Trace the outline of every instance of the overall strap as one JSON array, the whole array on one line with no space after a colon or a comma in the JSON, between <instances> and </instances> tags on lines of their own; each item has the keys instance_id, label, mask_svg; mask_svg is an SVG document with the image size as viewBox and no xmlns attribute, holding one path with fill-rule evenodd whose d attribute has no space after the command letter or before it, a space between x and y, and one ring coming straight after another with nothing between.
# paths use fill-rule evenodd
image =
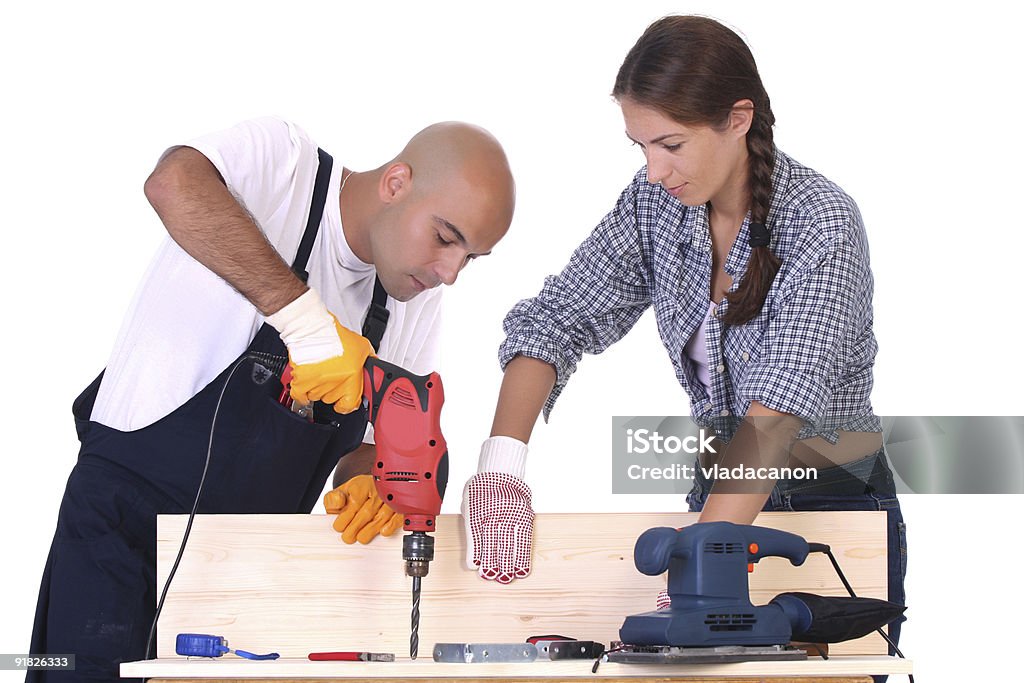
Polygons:
<instances>
[{"instance_id":1,"label":"overall strap","mask_svg":"<svg viewBox=\"0 0 1024 683\"><path fill-rule=\"evenodd\" d=\"M333 162L332 156L318 147L319 164L316 175L308 221L299 246L292 269L304 283L308 280L307 264L318 232L326 202L328 188ZM373 296L363 324L362 335L368 339L375 350L379 350L379 346L387 326L390 313L386 307L388 297L378 275L375 279Z\"/></svg>"},{"instance_id":2,"label":"overall strap","mask_svg":"<svg viewBox=\"0 0 1024 683\"><path fill-rule=\"evenodd\" d=\"M373 297L365 318L362 330L362 335L369 340L374 349L379 351L380 343L387 326L390 313L386 307L388 295L383 286L378 274L375 278Z\"/></svg>"},{"instance_id":3,"label":"overall strap","mask_svg":"<svg viewBox=\"0 0 1024 683\"><path fill-rule=\"evenodd\" d=\"M324 210L333 161L332 156L318 147L319 162L315 180L309 216L295 259L291 268L304 283L308 281L308 274L306 266L316 238Z\"/></svg>"}]
</instances>

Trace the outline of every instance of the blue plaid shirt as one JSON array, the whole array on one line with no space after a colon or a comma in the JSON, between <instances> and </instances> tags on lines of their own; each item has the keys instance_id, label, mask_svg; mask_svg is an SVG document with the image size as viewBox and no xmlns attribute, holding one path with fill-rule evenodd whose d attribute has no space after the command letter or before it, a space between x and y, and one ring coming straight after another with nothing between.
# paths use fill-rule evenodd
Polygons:
<instances>
[{"instance_id":1,"label":"blue plaid shirt","mask_svg":"<svg viewBox=\"0 0 1024 683\"><path fill-rule=\"evenodd\" d=\"M659 185L648 184L643 167L620 196L615 207L576 250L562 273L547 277L539 296L518 302L504 319L506 338L498 351L502 368L518 354L538 358L554 366L558 378L543 410L546 419L583 353L599 354L627 333L650 305L654 307L659 332L680 383L689 395L693 417L699 424L720 426L744 416L753 400L771 409L801 417L806 423L800 438L820 434L835 443L837 430L878 431L880 426L871 409L872 368L877 347L872 328L872 280L866 236L859 210L853 200L831 181L776 151L772 200L767 223L771 230L771 248L783 262L759 315L745 325L724 327L720 319L729 306L723 298L707 326L706 337L711 383L710 395L698 380L693 362L684 354L684 346L702 322L708 310L712 269L712 247L706 206L686 207ZM724 265L736 288L743 276L750 253L747 215Z\"/></svg>"}]
</instances>

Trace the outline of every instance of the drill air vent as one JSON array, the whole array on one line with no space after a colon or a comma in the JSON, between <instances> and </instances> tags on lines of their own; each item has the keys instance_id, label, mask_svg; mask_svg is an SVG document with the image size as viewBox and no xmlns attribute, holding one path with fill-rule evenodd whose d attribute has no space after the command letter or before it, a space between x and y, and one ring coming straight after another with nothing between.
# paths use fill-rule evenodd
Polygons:
<instances>
[{"instance_id":1,"label":"drill air vent","mask_svg":"<svg viewBox=\"0 0 1024 683\"><path fill-rule=\"evenodd\" d=\"M415 404L414 397L406 390L400 387L396 387L390 394L388 400L392 403L405 408L414 408Z\"/></svg>"}]
</instances>

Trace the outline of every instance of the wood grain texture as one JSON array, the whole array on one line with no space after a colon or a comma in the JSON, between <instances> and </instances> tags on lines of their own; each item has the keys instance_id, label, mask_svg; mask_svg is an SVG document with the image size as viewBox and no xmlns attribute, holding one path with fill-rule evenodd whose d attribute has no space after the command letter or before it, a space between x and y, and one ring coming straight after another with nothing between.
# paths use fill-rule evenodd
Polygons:
<instances>
[{"instance_id":1,"label":"wood grain texture","mask_svg":"<svg viewBox=\"0 0 1024 683\"><path fill-rule=\"evenodd\" d=\"M184 557L172 584L159 624L157 657L173 658L175 635L182 632L217 634L227 638L230 646L256 652L276 651L286 658L303 658L312 651L355 650L394 652L400 659L408 656L411 579L404 575L400 533L364 546L343 544L331 527L332 517L317 515L201 515L196 518ZM434 642L520 642L529 636L554 633L607 643L616 638L625 615L651 610L666 578L641 575L632 564L632 549L638 534L654 526L681 526L697 521L693 513L635 514L538 514L533 575L505 586L482 580L464 566L465 540L460 515L442 515L437 521L435 560L423 582L419 661L413 665L441 666L429 660ZM757 523L830 544L853 587L862 596L886 597L885 512L815 512L811 513L762 513ZM780 558L765 558L750 576L752 602L763 605L780 592L796 590L833 595L846 594L826 557L815 553L799 568ZM160 516L158 526L158 586L162 586L180 543L187 516ZM832 655L885 654L884 642L876 635L831 647Z\"/></svg>"}]
</instances>

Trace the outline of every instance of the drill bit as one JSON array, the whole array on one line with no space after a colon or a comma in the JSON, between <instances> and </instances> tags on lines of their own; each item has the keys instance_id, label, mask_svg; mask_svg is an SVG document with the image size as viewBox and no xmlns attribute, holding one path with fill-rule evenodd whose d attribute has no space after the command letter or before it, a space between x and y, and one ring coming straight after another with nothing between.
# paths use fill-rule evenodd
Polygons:
<instances>
[{"instance_id":1,"label":"drill bit","mask_svg":"<svg viewBox=\"0 0 1024 683\"><path fill-rule=\"evenodd\" d=\"M410 657L414 660L418 657L421 586L421 579L429 573L429 562L434 558L434 538L421 531L413 531L403 539L403 557L406 561L406 575L413 578L412 591L411 633L410 640Z\"/></svg>"},{"instance_id":2,"label":"drill bit","mask_svg":"<svg viewBox=\"0 0 1024 683\"><path fill-rule=\"evenodd\" d=\"M418 575L413 577L412 593L413 601L412 605L411 620L410 655L411 659L415 660L418 655L418 650L419 638L418 634L420 615L420 603L421 579Z\"/></svg>"}]
</instances>

